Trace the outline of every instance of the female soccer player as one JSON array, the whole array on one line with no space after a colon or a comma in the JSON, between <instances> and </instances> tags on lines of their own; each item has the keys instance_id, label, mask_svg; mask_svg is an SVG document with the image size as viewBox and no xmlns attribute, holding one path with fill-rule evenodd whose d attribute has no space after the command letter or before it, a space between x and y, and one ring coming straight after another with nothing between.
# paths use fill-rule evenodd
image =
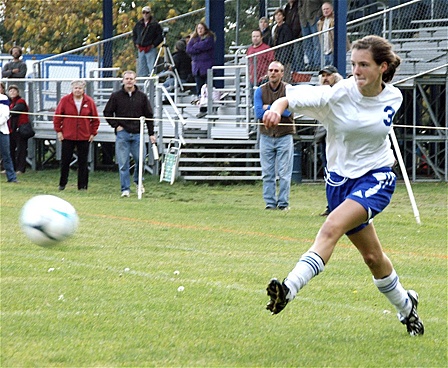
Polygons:
<instances>
[{"instance_id":1,"label":"female soccer player","mask_svg":"<svg viewBox=\"0 0 448 368\"><path fill-rule=\"evenodd\" d=\"M405 291L391 262L383 250L372 222L373 218L387 206L395 189L396 178L391 169L394 159L388 136L392 126L392 119L402 103L402 95L398 89L386 83L392 80L401 59L392 51L391 45L383 38L376 36L367 36L353 43L351 58L353 77L342 81L331 88L327 86L304 86L288 87L286 97L276 100L263 117L263 123L268 128L278 124L285 108L315 118L327 128L327 161L326 192L331 213L320 229L311 248L300 259L296 266L282 283L273 278L266 289L270 300L266 307L274 314L279 313L313 277L323 271L338 241L345 233L359 251L372 274L374 284L397 309L399 321L406 325L409 335L423 335L424 327L417 313L418 295L414 290Z\"/></svg>"}]
</instances>

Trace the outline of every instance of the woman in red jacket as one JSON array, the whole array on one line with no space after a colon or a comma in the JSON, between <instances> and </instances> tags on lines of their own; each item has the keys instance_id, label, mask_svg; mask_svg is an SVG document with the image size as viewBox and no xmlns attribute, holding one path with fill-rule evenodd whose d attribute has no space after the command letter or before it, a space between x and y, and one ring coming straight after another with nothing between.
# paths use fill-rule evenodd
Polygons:
<instances>
[{"instance_id":1,"label":"woman in red jacket","mask_svg":"<svg viewBox=\"0 0 448 368\"><path fill-rule=\"evenodd\" d=\"M16 85L10 85L8 89L8 93L10 100L10 111L11 113L9 122L10 130L10 149L12 162L17 175L25 173L26 165L28 138L24 138L20 135L18 130L19 126L28 123L28 114L24 114L23 112L28 112L28 107L26 102L20 95L19 87Z\"/></svg>"},{"instance_id":2,"label":"woman in red jacket","mask_svg":"<svg viewBox=\"0 0 448 368\"><path fill-rule=\"evenodd\" d=\"M85 89L86 83L81 80L76 80L71 83L72 92L61 99L56 109L53 121L58 140L62 143L61 158L61 172L59 184L59 190L64 190L68 180L70 166L75 148L77 149L78 179L78 190L87 190L88 186L88 155L90 142L92 142L97 133L100 122L96 106L92 98L85 94Z\"/></svg>"}]
</instances>

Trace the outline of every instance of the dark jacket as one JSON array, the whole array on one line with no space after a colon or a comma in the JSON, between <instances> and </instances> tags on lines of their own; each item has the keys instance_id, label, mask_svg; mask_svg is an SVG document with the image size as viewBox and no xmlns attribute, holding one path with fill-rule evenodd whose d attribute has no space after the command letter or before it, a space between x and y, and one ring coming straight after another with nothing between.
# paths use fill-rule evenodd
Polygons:
<instances>
[{"instance_id":1,"label":"dark jacket","mask_svg":"<svg viewBox=\"0 0 448 368\"><path fill-rule=\"evenodd\" d=\"M298 0L299 12L300 20L302 28L307 26L307 24L311 26L315 24L322 14L321 8L323 4L326 0Z\"/></svg>"},{"instance_id":2,"label":"dark jacket","mask_svg":"<svg viewBox=\"0 0 448 368\"><path fill-rule=\"evenodd\" d=\"M23 114L20 112L29 112L28 107L25 101L22 97L18 96L10 100L10 116L9 125L11 133L17 130L18 126L28 123L29 119L28 118L28 114Z\"/></svg>"},{"instance_id":3,"label":"dark jacket","mask_svg":"<svg viewBox=\"0 0 448 368\"><path fill-rule=\"evenodd\" d=\"M281 26L277 26L274 30L273 46L277 46L293 40L291 30L289 26L284 22ZM293 58L292 51L292 44L275 50L275 59L283 64L290 64Z\"/></svg>"},{"instance_id":4,"label":"dark jacket","mask_svg":"<svg viewBox=\"0 0 448 368\"><path fill-rule=\"evenodd\" d=\"M263 31L259 30L262 32L263 43L264 43L269 46L273 46L272 43L272 34L271 27L267 26L269 27L265 28Z\"/></svg>"},{"instance_id":5,"label":"dark jacket","mask_svg":"<svg viewBox=\"0 0 448 368\"><path fill-rule=\"evenodd\" d=\"M301 34L301 27L298 10L298 0L296 0L293 4L292 8L288 3L287 3L284 8L285 17L285 21L291 29L293 39L295 39L300 38Z\"/></svg>"},{"instance_id":6,"label":"dark jacket","mask_svg":"<svg viewBox=\"0 0 448 368\"><path fill-rule=\"evenodd\" d=\"M191 79L192 75L192 62L190 56L184 51L178 51L174 53L173 54L173 60L178 73L181 80L187 80Z\"/></svg>"},{"instance_id":7,"label":"dark jacket","mask_svg":"<svg viewBox=\"0 0 448 368\"><path fill-rule=\"evenodd\" d=\"M62 132L64 139L79 141L88 141L91 135L96 136L100 123L96 106L93 99L89 96L84 94L79 114L73 97L73 92L61 98L61 99L57 106L53 120L54 128L55 132ZM59 115L68 115L66 116L57 116Z\"/></svg>"},{"instance_id":8,"label":"dark jacket","mask_svg":"<svg viewBox=\"0 0 448 368\"><path fill-rule=\"evenodd\" d=\"M133 29L133 40L134 44L140 46L145 47L149 46L156 47L163 41L163 34L162 29L159 23L152 17L146 27L143 19L137 22Z\"/></svg>"},{"instance_id":9,"label":"dark jacket","mask_svg":"<svg viewBox=\"0 0 448 368\"><path fill-rule=\"evenodd\" d=\"M146 95L135 86L135 90L129 95L127 91L123 88L118 91L112 93L103 111L104 116L109 124L115 129L119 126L121 126L129 133L134 133L136 134L140 132L140 123L139 119L142 115L149 119L153 119L153 111L150 103ZM150 136L154 135L154 125L152 120L146 120L147 129ZM119 117L136 118L131 120L113 119L108 119L108 117Z\"/></svg>"},{"instance_id":10,"label":"dark jacket","mask_svg":"<svg viewBox=\"0 0 448 368\"><path fill-rule=\"evenodd\" d=\"M215 41L213 35L209 35L205 37L197 37L191 38L187 44L186 51L191 57L192 61L192 71L194 76L198 75L205 76L207 75L207 70L211 68L214 64Z\"/></svg>"}]
</instances>

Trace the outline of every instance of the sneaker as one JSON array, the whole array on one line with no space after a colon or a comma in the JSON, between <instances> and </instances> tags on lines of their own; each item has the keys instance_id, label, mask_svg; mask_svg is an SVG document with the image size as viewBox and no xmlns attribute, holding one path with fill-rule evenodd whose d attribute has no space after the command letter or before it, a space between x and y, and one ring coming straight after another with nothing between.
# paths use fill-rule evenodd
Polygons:
<instances>
[{"instance_id":1,"label":"sneaker","mask_svg":"<svg viewBox=\"0 0 448 368\"><path fill-rule=\"evenodd\" d=\"M62 185L58 186L58 190L61 191L65 190L65 186L60 186Z\"/></svg>"},{"instance_id":2,"label":"sneaker","mask_svg":"<svg viewBox=\"0 0 448 368\"><path fill-rule=\"evenodd\" d=\"M267 304L266 309L269 310L273 314L277 314L283 310L287 304L289 300L287 298L289 291L288 287L284 283L280 283L276 278L270 279L267 289L267 294L271 299Z\"/></svg>"},{"instance_id":3,"label":"sneaker","mask_svg":"<svg viewBox=\"0 0 448 368\"><path fill-rule=\"evenodd\" d=\"M289 206L280 206L277 208L281 211L289 211L290 207L289 209Z\"/></svg>"},{"instance_id":4,"label":"sneaker","mask_svg":"<svg viewBox=\"0 0 448 368\"><path fill-rule=\"evenodd\" d=\"M145 188L143 184L141 186L141 192L142 194L145 193ZM138 183L135 183L137 194L139 189Z\"/></svg>"},{"instance_id":5,"label":"sneaker","mask_svg":"<svg viewBox=\"0 0 448 368\"><path fill-rule=\"evenodd\" d=\"M266 205L265 210L276 210L277 208L278 207L271 206L267 206Z\"/></svg>"},{"instance_id":6,"label":"sneaker","mask_svg":"<svg viewBox=\"0 0 448 368\"><path fill-rule=\"evenodd\" d=\"M202 118L206 116L207 114L207 112L199 112L196 116L196 118Z\"/></svg>"},{"instance_id":7,"label":"sneaker","mask_svg":"<svg viewBox=\"0 0 448 368\"><path fill-rule=\"evenodd\" d=\"M123 190L125 191L122 191L121 195L122 199L124 197L130 197L130 191L128 190Z\"/></svg>"},{"instance_id":8,"label":"sneaker","mask_svg":"<svg viewBox=\"0 0 448 368\"><path fill-rule=\"evenodd\" d=\"M407 293L412 304L412 308L410 313L408 317L403 317L399 312L398 317L401 323L406 325L408 333L412 336L423 335L424 333L424 326L417 313L418 299L418 294L413 290L408 290Z\"/></svg>"}]
</instances>

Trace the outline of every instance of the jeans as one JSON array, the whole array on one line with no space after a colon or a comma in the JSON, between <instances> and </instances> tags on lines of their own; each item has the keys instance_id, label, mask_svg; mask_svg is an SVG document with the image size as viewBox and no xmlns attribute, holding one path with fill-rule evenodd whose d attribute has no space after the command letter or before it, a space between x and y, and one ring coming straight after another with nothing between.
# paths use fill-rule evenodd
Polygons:
<instances>
[{"instance_id":1,"label":"jeans","mask_svg":"<svg viewBox=\"0 0 448 368\"><path fill-rule=\"evenodd\" d=\"M304 40L305 53L307 56L309 65L316 70L320 68L320 44L319 37L315 36ZM310 35L317 32L317 20L313 25L308 24L304 27L302 27L302 37Z\"/></svg>"},{"instance_id":2,"label":"jeans","mask_svg":"<svg viewBox=\"0 0 448 368\"><path fill-rule=\"evenodd\" d=\"M72 160L75 146L77 150L78 178L77 184L79 190L88 188L88 176L89 178L88 161L89 148L90 142L88 141L79 141L63 139L61 146L61 168L59 186L64 187L67 185L69 174L70 168L70 164Z\"/></svg>"},{"instance_id":3,"label":"jeans","mask_svg":"<svg viewBox=\"0 0 448 368\"><path fill-rule=\"evenodd\" d=\"M324 57L324 66L331 65L333 65L333 53L329 53L331 54L325 54Z\"/></svg>"},{"instance_id":4,"label":"jeans","mask_svg":"<svg viewBox=\"0 0 448 368\"><path fill-rule=\"evenodd\" d=\"M157 48L152 48L149 52L145 53L144 51L139 51L138 53L137 70L137 77L145 77L149 76L154 67L154 64L157 57L158 52Z\"/></svg>"},{"instance_id":5,"label":"jeans","mask_svg":"<svg viewBox=\"0 0 448 368\"><path fill-rule=\"evenodd\" d=\"M17 181L10 152L10 139L9 134L5 134L1 132L0 133L0 153L2 160L4 169L5 169L8 183L9 182L13 182Z\"/></svg>"},{"instance_id":6,"label":"jeans","mask_svg":"<svg viewBox=\"0 0 448 368\"><path fill-rule=\"evenodd\" d=\"M280 137L272 137L262 134L260 136L260 160L262 169L263 191L263 197L267 207L288 207L289 203L290 190L293 167L293 157L294 153L293 136L290 134ZM276 175L278 175L279 188L277 197L276 190Z\"/></svg>"},{"instance_id":7,"label":"jeans","mask_svg":"<svg viewBox=\"0 0 448 368\"><path fill-rule=\"evenodd\" d=\"M121 191L130 190L130 156L131 154L135 162L133 179L134 183L138 183L138 170L140 158L139 155L140 133L128 133L125 129L117 132L115 148L116 157L118 165L120 178ZM143 146L143 161L146 156L146 143Z\"/></svg>"}]
</instances>

